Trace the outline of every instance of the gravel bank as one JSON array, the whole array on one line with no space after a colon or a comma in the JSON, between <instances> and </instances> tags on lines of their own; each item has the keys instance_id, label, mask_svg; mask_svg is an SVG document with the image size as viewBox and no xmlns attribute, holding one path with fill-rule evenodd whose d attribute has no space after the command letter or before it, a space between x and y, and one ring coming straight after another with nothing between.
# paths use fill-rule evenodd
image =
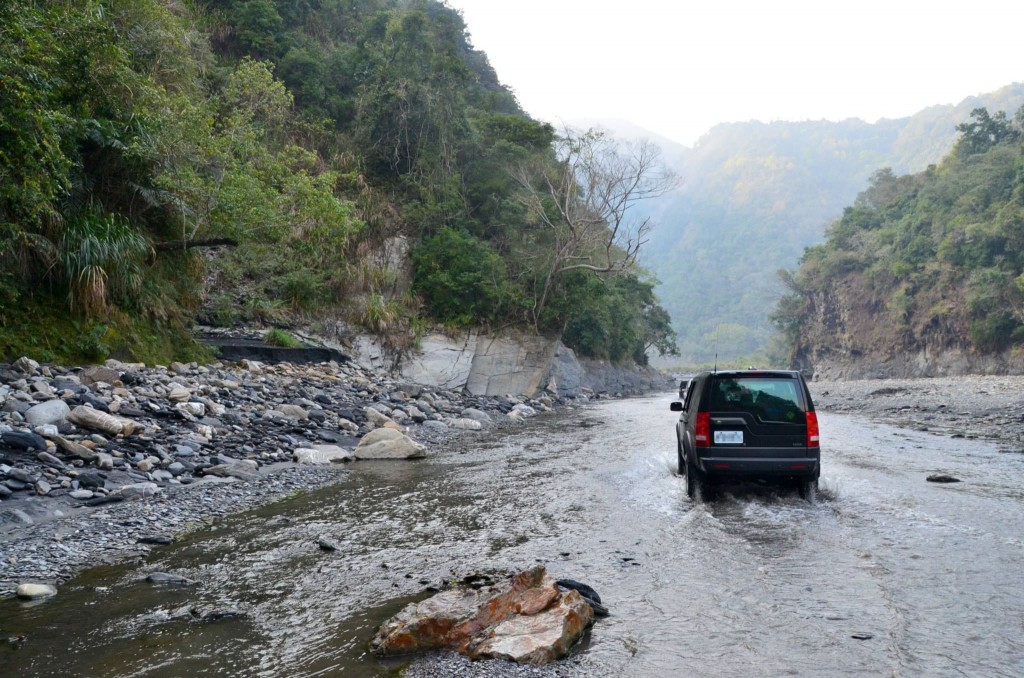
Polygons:
<instances>
[{"instance_id":1,"label":"gravel bank","mask_svg":"<svg viewBox=\"0 0 1024 678\"><path fill-rule=\"evenodd\" d=\"M1007 452L1024 453L1024 376L963 376L934 378L853 380L849 381L816 381L809 384L816 407L823 410L861 414L902 427L960 437L989 439L995 441Z\"/></svg>"},{"instance_id":2,"label":"gravel bank","mask_svg":"<svg viewBox=\"0 0 1024 678\"><path fill-rule=\"evenodd\" d=\"M88 567L143 553L150 545L216 516L245 510L300 490L316 488L345 474L343 464L297 465L298 451L322 444L349 459L366 433L384 428L400 431L429 450L467 432L516 426L525 419L569 402L554 398L480 397L395 381L352 364L268 365L249 360L205 366L180 364L153 368L113 361L86 369L45 366L23 358L12 365L0 365L0 595L11 595L20 582L59 583Z\"/></svg>"}]
</instances>

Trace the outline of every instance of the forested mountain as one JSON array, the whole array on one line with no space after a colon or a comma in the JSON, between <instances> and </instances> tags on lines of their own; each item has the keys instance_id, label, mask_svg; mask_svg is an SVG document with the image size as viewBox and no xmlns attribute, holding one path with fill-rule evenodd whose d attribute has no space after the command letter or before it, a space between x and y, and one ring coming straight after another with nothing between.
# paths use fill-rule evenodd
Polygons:
<instances>
[{"instance_id":1,"label":"forested mountain","mask_svg":"<svg viewBox=\"0 0 1024 678\"><path fill-rule=\"evenodd\" d=\"M899 376L982 369L996 364L1024 345L1024 109L1018 109L1015 118L978 108L969 121L958 126L961 135L950 155L922 173L899 176L885 169L872 176L871 184L828 230L826 242L806 250L798 270L787 278L791 290L775 310L774 319L785 335L793 361L801 366L868 374Z\"/></svg>"},{"instance_id":2,"label":"forested mountain","mask_svg":"<svg viewBox=\"0 0 1024 678\"><path fill-rule=\"evenodd\" d=\"M768 314L785 291L775 271L795 266L804 248L822 241L825 228L867 186L870 175L887 166L897 174L921 170L938 161L954 146L957 125L967 120L973 108L1016 111L1024 102L1024 85L1017 84L982 97L971 97L955 106L933 106L909 118L868 123L859 120L723 124L707 132L676 167L682 179L679 191L657 202L658 226L651 235L644 262L660 281L657 291L678 332L684 361L710 361L716 353L724 359L763 354L773 333Z\"/></svg>"},{"instance_id":3,"label":"forested mountain","mask_svg":"<svg viewBox=\"0 0 1024 678\"><path fill-rule=\"evenodd\" d=\"M560 336L584 355L644 361L647 348L672 349L667 317L632 263L635 243L593 192L601 166L643 174L605 137L583 134L564 137L524 113L482 54L471 46L461 14L436 0L6 0L0 7L0 357L26 353L42 360L100 358L113 351L152 361L188 351L187 332L197 314L224 325L250 320L276 324L341 317L387 337L396 351L406 349L427 324L509 326ZM657 171L645 178L659 185Z\"/></svg>"}]
</instances>

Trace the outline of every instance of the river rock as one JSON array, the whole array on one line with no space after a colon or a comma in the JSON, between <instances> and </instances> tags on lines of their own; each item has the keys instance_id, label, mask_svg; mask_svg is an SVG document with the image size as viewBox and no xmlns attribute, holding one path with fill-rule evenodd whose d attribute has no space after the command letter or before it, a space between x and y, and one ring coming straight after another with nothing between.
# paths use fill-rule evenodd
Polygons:
<instances>
[{"instance_id":1,"label":"river rock","mask_svg":"<svg viewBox=\"0 0 1024 678\"><path fill-rule=\"evenodd\" d=\"M400 432L389 428L380 428L367 433L361 440L354 452L356 459L414 459L426 457L426 448Z\"/></svg>"},{"instance_id":2,"label":"river rock","mask_svg":"<svg viewBox=\"0 0 1024 678\"><path fill-rule=\"evenodd\" d=\"M524 417L531 417L537 414L536 410L532 407L523 403L519 403L514 406L512 410L513 411L521 413Z\"/></svg>"},{"instance_id":3,"label":"river rock","mask_svg":"<svg viewBox=\"0 0 1024 678\"><path fill-rule=\"evenodd\" d=\"M142 498L155 496L159 490L157 483L147 482L124 485L118 490L118 494L127 498Z\"/></svg>"},{"instance_id":4,"label":"river rock","mask_svg":"<svg viewBox=\"0 0 1024 678\"><path fill-rule=\"evenodd\" d=\"M80 489L76 490L73 490L68 494L71 498L79 500L85 500L93 498L96 495L93 491L85 489Z\"/></svg>"},{"instance_id":5,"label":"river rock","mask_svg":"<svg viewBox=\"0 0 1024 678\"><path fill-rule=\"evenodd\" d=\"M58 447L65 452L86 461L91 461L96 458L97 453L85 446L77 442L59 436L54 438Z\"/></svg>"},{"instance_id":6,"label":"river rock","mask_svg":"<svg viewBox=\"0 0 1024 678\"><path fill-rule=\"evenodd\" d=\"M51 597L57 595L57 590L54 586L46 584L41 584L25 583L18 586L16 590L16 596L21 599L26 600L33 600Z\"/></svg>"},{"instance_id":7,"label":"river rock","mask_svg":"<svg viewBox=\"0 0 1024 678\"><path fill-rule=\"evenodd\" d=\"M960 479L950 475L944 474L933 474L926 478L927 482L945 484L962 482Z\"/></svg>"},{"instance_id":8,"label":"river rock","mask_svg":"<svg viewBox=\"0 0 1024 678\"><path fill-rule=\"evenodd\" d=\"M391 418L372 407L366 407L365 410L366 418L371 425L375 427L382 427L389 423L395 423Z\"/></svg>"},{"instance_id":9,"label":"river rock","mask_svg":"<svg viewBox=\"0 0 1024 678\"><path fill-rule=\"evenodd\" d=\"M355 455L350 451L335 445L322 445L318 444L301 447L295 449L293 455L296 462L300 464L319 465L343 462L347 462L355 460Z\"/></svg>"},{"instance_id":10,"label":"river rock","mask_svg":"<svg viewBox=\"0 0 1024 678\"><path fill-rule=\"evenodd\" d=\"M101 470L113 470L114 465L112 455L102 452L98 452L95 461L97 467Z\"/></svg>"},{"instance_id":11,"label":"river rock","mask_svg":"<svg viewBox=\"0 0 1024 678\"><path fill-rule=\"evenodd\" d=\"M191 397L191 392L187 389L180 386L176 386L171 389L167 396L167 399L172 402L179 403L183 403L188 402Z\"/></svg>"},{"instance_id":12,"label":"river rock","mask_svg":"<svg viewBox=\"0 0 1024 678\"><path fill-rule=\"evenodd\" d=\"M290 404L285 404L276 408L286 417L293 420L305 421L309 419L309 413L303 408L299 406Z\"/></svg>"},{"instance_id":13,"label":"river rock","mask_svg":"<svg viewBox=\"0 0 1024 678\"><path fill-rule=\"evenodd\" d=\"M27 357L21 357L13 363L12 367L21 372L27 374L33 374L40 368L40 364L38 362Z\"/></svg>"},{"instance_id":14,"label":"river rock","mask_svg":"<svg viewBox=\"0 0 1024 678\"><path fill-rule=\"evenodd\" d=\"M542 566L537 566L493 587L476 590L455 589L443 592L425 601L409 605L382 626L371 643L372 652L380 656L393 656L420 651L453 650L474 659L503 658L522 663L542 664L564 657L593 621L593 611L576 590L561 592Z\"/></svg>"},{"instance_id":15,"label":"river rock","mask_svg":"<svg viewBox=\"0 0 1024 678\"><path fill-rule=\"evenodd\" d=\"M27 423L32 426L43 426L47 425L58 424L65 421L71 410L63 400L55 399L40 403L32 407L23 415Z\"/></svg>"},{"instance_id":16,"label":"river rock","mask_svg":"<svg viewBox=\"0 0 1024 678\"><path fill-rule=\"evenodd\" d=\"M473 420L480 422L482 424L486 424L491 423L492 419L487 413L475 408L466 408L461 411L460 417Z\"/></svg>"},{"instance_id":17,"label":"river rock","mask_svg":"<svg viewBox=\"0 0 1024 678\"><path fill-rule=\"evenodd\" d=\"M179 411L184 412L194 417L204 417L206 413L206 407L203 403L195 402L180 402L175 405L175 409Z\"/></svg>"},{"instance_id":18,"label":"river rock","mask_svg":"<svg viewBox=\"0 0 1024 678\"><path fill-rule=\"evenodd\" d=\"M34 433L15 431L8 431L0 434L0 441L9 448L21 450L30 450L45 451L47 447L45 439Z\"/></svg>"},{"instance_id":19,"label":"river rock","mask_svg":"<svg viewBox=\"0 0 1024 678\"><path fill-rule=\"evenodd\" d=\"M461 430L477 431L483 428L481 422L473 419L463 418L457 418L449 421L449 427Z\"/></svg>"},{"instance_id":20,"label":"river rock","mask_svg":"<svg viewBox=\"0 0 1024 678\"><path fill-rule=\"evenodd\" d=\"M114 369L104 366L92 366L82 371L79 375L81 383L88 386L99 382L111 384L120 379L120 372Z\"/></svg>"},{"instance_id":21,"label":"river rock","mask_svg":"<svg viewBox=\"0 0 1024 678\"><path fill-rule=\"evenodd\" d=\"M552 608L535 615L518 615L499 624L493 629L490 636L473 650L470 655L472 659L487 659L500 658L527 664L542 665L564 657L586 629L593 621L593 610L575 590L561 595L557 603Z\"/></svg>"},{"instance_id":22,"label":"river rock","mask_svg":"<svg viewBox=\"0 0 1024 678\"><path fill-rule=\"evenodd\" d=\"M143 427L130 420L102 412L86 406L78 406L66 417L69 421L80 427L94 430L98 430L111 435L131 435L137 431L141 431Z\"/></svg>"}]
</instances>

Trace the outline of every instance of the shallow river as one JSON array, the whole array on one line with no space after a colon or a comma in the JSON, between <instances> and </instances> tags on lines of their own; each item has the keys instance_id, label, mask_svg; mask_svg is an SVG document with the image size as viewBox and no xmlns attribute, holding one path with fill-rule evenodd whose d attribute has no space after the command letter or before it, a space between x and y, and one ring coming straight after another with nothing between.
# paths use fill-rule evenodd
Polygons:
<instances>
[{"instance_id":1,"label":"shallow river","mask_svg":"<svg viewBox=\"0 0 1024 678\"><path fill-rule=\"evenodd\" d=\"M631 676L709 675L720 676L1022 676L1024 666L1024 456L1000 453L988 443L901 430L853 417L822 414L823 474L818 501L808 504L791 493L740 487L708 506L690 502L675 471L674 417L664 396L604 403L579 415L534 420L520 432L446 450L421 463L359 463L341 484L224 521L173 546L156 549L146 562L94 570L62 587L58 597L33 606L0 600L0 631L26 634L25 642L0 647L1 676L391 676L408 663L379 663L364 650L377 625L432 583L484 569L522 568L542 560L552 575L585 581L600 593L612 616L599 620L571 660L541 674ZM183 606L245 609L245 617L206 623L166 619ZM146 572L175 571L199 582L191 588L156 587L141 581ZM939 471L965 480L955 485L930 485L924 477ZM342 546L339 552L322 552L315 543L322 535ZM433 669L430 660L414 662L408 673L427 676ZM486 676L491 671L484 663L463 671Z\"/></svg>"}]
</instances>

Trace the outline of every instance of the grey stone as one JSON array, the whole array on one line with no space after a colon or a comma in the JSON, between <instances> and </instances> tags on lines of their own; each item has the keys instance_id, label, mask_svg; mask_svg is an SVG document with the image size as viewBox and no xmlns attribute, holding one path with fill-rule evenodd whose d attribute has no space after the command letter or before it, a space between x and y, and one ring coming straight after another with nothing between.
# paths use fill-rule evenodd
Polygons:
<instances>
[{"instance_id":1,"label":"grey stone","mask_svg":"<svg viewBox=\"0 0 1024 678\"><path fill-rule=\"evenodd\" d=\"M160 572L154 572L147 575L146 580L151 583L173 585L193 585L195 582L183 576L170 573Z\"/></svg>"},{"instance_id":2,"label":"grey stone","mask_svg":"<svg viewBox=\"0 0 1024 678\"><path fill-rule=\"evenodd\" d=\"M79 489L77 490L73 490L69 492L69 496L75 499L82 500L90 499L94 497L95 493L93 491L85 489Z\"/></svg>"},{"instance_id":3,"label":"grey stone","mask_svg":"<svg viewBox=\"0 0 1024 678\"><path fill-rule=\"evenodd\" d=\"M10 448L22 450L32 450L45 451L47 448L46 441L40 436L34 433L14 431L11 431L0 434L0 440L5 445Z\"/></svg>"},{"instance_id":4,"label":"grey stone","mask_svg":"<svg viewBox=\"0 0 1024 678\"><path fill-rule=\"evenodd\" d=\"M21 357L13 363L12 367L21 372L28 374L33 374L40 369L40 365L38 362L27 357Z\"/></svg>"},{"instance_id":5,"label":"grey stone","mask_svg":"<svg viewBox=\"0 0 1024 678\"><path fill-rule=\"evenodd\" d=\"M66 403L62 400L54 399L36 405L32 407L24 413L25 419L28 424L32 426L43 426L47 425L58 424L65 421L70 413L70 409Z\"/></svg>"},{"instance_id":6,"label":"grey stone","mask_svg":"<svg viewBox=\"0 0 1024 678\"><path fill-rule=\"evenodd\" d=\"M99 382L111 384L119 380L121 373L114 369L103 366L93 366L84 370L79 374L79 378L82 384L87 385L91 385Z\"/></svg>"},{"instance_id":7,"label":"grey stone","mask_svg":"<svg viewBox=\"0 0 1024 678\"><path fill-rule=\"evenodd\" d=\"M128 498L143 498L153 496L159 492L159 488L155 483L149 482L141 482L122 486L117 492L122 496Z\"/></svg>"},{"instance_id":8,"label":"grey stone","mask_svg":"<svg viewBox=\"0 0 1024 678\"><path fill-rule=\"evenodd\" d=\"M400 432L389 428L380 428L372 431L364 436L354 451L356 459L414 459L426 457L426 448Z\"/></svg>"},{"instance_id":9,"label":"grey stone","mask_svg":"<svg viewBox=\"0 0 1024 678\"><path fill-rule=\"evenodd\" d=\"M461 430L477 431L482 429L483 425L477 420L465 418L457 418L449 421L449 427Z\"/></svg>"},{"instance_id":10,"label":"grey stone","mask_svg":"<svg viewBox=\"0 0 1024 678\"><path fill-rule=\"evenodd\" d=\"M479 422L483 424L491 423L492 419L487 413L475 408L464 408L461 413L460 417L471 419Z\"/></svg>"},{"instance_id":11,"label":"grey stone","mask_svg":"<svg viewBox=\"0 0 1024 678\"><path fill-rule=\"evenodd\" d=\"M297 405L283 404L278 407L278 409L286 418L297 420L305 420L309 419L309 413L303 408Z\"/></svg>"},{"instance_id":12,"label":"grey stone","mask_svg":"<svg viewBox=\"0 0 1024 678\"><path fill-rule=\"evenodd\" d=\"M295 461L300 464L319 465L342 462L353 461L355 458L354 454L350 451L335 445L311 445L297 448L296 448L293 454Z\"/></svg>"},{"instance_id":13,"label":"grey stone","mask_svg":"<svg viewBox=\"0 0 1024 678\"><path fill-rule=\"evenodd\" d=\"M52 486L44 479L41 479L36 482L35 487L36 494L40 496L44 496L48 494L52 490Z\"/></svg>"}]
</instances>

